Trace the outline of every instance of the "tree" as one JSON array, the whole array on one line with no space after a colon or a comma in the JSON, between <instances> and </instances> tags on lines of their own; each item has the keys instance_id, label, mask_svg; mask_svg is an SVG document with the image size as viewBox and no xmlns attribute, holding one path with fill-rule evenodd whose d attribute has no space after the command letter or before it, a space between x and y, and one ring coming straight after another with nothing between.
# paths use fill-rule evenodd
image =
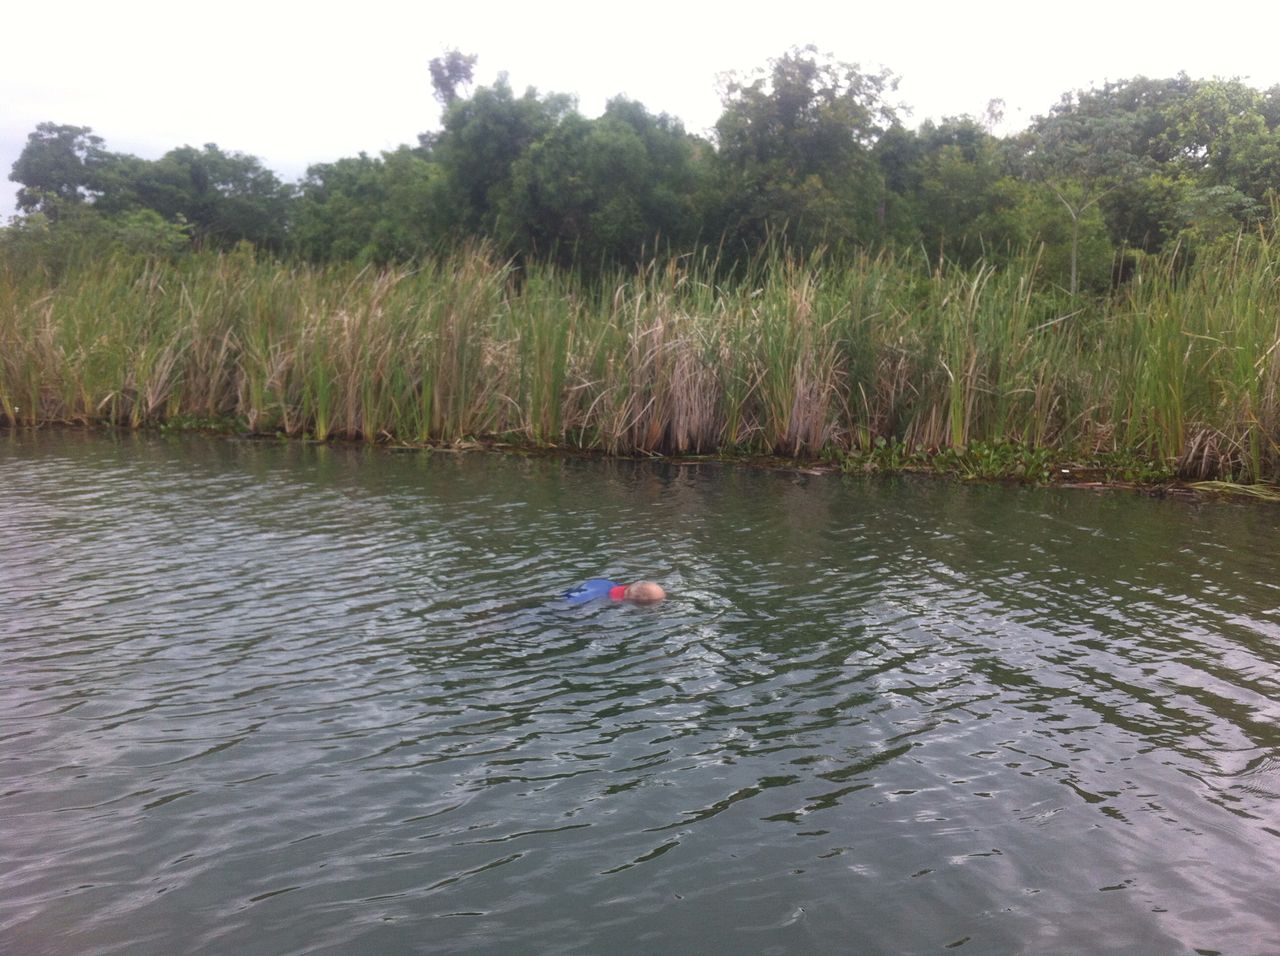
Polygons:
<instances>
[{"instance_id":1,"label":"tree","mask_svg":"<svg viewBox=\"0 0 1280 956\"><path fill-rule=\"evenodd\" d=\"M1112 242L1117 246L1156 254L1178 237L1185 226L1189 200L1195 191L1193 182L1170 167L1157 168L1120 184L1103 198L1100 203Z\"/></svg>"},{"instance_id":2,"label":"tree","mask_svg":"<svg viewBox=\"0 0 1280 956\"><path fill-rule=\"evenodd\" d=\"M800 246L871 238L879 219L885 188L871 152L878 139L897 123L896 111L883 98L896 87L896 78L887 71L865 73L855 64L841 63L809 46L795 49L770 62L768 69L745 78L730 74L724 79L723 112L716 126L718 164L723 180L722 226L729 235L749 245L758 245L772 232L783 231Z\"/></svg>"},{"instance_id":3,"label":"tree","mask_svg":"<svg viewBox=\"0 0 1280 956\"><path fill-rule=\"evenodd\" d=\"M1005 151L979 120L969 116L947 118L936 124L927 120L916 134L918 142L915 173L910 184L918 203L917 220L920 240L929 253L971 265L979 259L996 260L1021 252L1028 238L1024 225L1014 211L1022 195L1009 181Z\"/></svg>"},{"instance_id":4,"label":"tree","mask_svg":"<svg viewBox=\"0 0 1280 956\"><path fill-rule=\"evenodd\" d=\"M1181 73L1170 79L1131 78L1066 96L1046 117L1039 118L1022 144L1028 169L1050 188L1058 188L1061 201L1078 216L1096 204L1103 210L1112 242L1154 252L1175 239L1201 241L1263 223L1280 175L1280 87L1262 93L1236 79L1193 80Z\"/></svg>"},{"instance_id":5,"label":"tree","mask_svg":"<svg viewBox=\"0 0 1280 956\"><path fill-rule=\"evenodd\" d=\"M1046 116L1037 118L1023 138L1025 166L1031 176L1044 185L1063 206L1070 220L1070 294L1077 294L1079 283L1079 259L1082 228L1086 217L1106 195L1141 173L1146 158L1134 152L1137 118L1136 113L1097 108L1099 100L1088 95L1068 93Z\"/></svg>"},{"instance_id":6,"label":"tree","mask_svg":"<svg viewBox=\"0 0 1280 956\"><path fill-rule=\"evenodd\" d=\"M211 142L200 149L189 146L172 149L157 161L135 160L121 162L114 182L119 194L106 199L108 207L138 206L155 211L165 220L181 219L190 224L195 242L228 249L243 240L278 251L285 240L289 189L255 157L237 152L226 152Z\"/></svg>"},{"instance_id":7,"label":"tree","mask_svg":"<svg viewBox=\"0 0 1280 956\"><path fill-rule=\"evenodd\" d=\"M1115 273L1115 253L1099 204L1089 204L1082 199L1079 184L1069 180L1054 187L1036 180L1004 180L1001 184L1014 204L1009 219L1024 231L1025 241L1041 244L1041 270L1045 278L1067 288L1074 294L1083 289L1099 292L1109 288Z\"/></svg>"},{"instance_id":8,"label":"tree","mask_svg":"<svg viewBox=\"0 0 1280 956\"><path fill-rule=\"evenodd\" d=\"M604 264L635 263L658 242L681 248L692 242L696 225L692 213L696 184L692 161L696 145L679 123L667 116L652 116L637 102L615 97L596 121L572 114L530 146L513 165L511 185L498 211L521 251L551 255L588 269Z\"/></svg>"},{"instance_id":9,"label":"tree","mask_svg":"<svg viewBox=\"0 0 1280 956\"><path fill-rule=\"evenodd\" d=\"M429 66L435 98L447 109L460 99L459 87L471 85L474 68L478 58L476 55L465 55L456 49L447 50L441 57L431 59Z\"/></svg>"},{"instance_id":10,"label":"tree","mask_svg":"<svg viewBox=\"0 0 1280 956\"><path fill-rule=\"evenodd\" d=\"M385 191L382 180L382 162L361 152L357 157L340 159L334 162L312 165L300 185L294 208L291 239L294 250L306 259L317 262L359 258L370 242L373 230L386 202Z\"/></svg>"},{"instance_id":11,"label":"tree","mask_svg":"<svg viewBox=\"0 0 1280 956\"><path fill-rule=\"evenodd\" d=\"M1237 80L1197 81L1171 112L1165 137L1179 172L1196 186L1192 194L1185 197L1184 207L1221 223L1222 228L1215 230L1206 223L1188 223L1196 231L1233 231L1262 222L1280 184L1280 86L1263 93Z\"/></svg>"},{"instance_id":12,"label":"tree","mask_svg":"<svg viewBox=\"0 0 1280 956\"><path fill-rule=\"evenodd\" d=\"M492 87L482 87L469 99L456 101L447 109L441 134L429 140L431 158L440 164L444 179L443 201L447 204L447 214L457 233L499 235L498 211L511 187L512 169L527 149L567 118L576 114L572 97L556 94L541 96L531 87L521 97L515 97L504 73Z\"/></svg>"},{"instance_id":13,"label":"tree","mask_svg":"<svg viewBox=\"0 0 1280 956\"><path fill-rule=\"evenodd\" d=\"M9 179L22 185L17 194L17 205L24 213L42 212L55 221L61 213L60 207L77 205L91 200L101 187L101 173L112 157L104 148L102 138L92 134L91 128L43 122L28 136L26 145L13 166Z\"/></svg>"}]
</instances>

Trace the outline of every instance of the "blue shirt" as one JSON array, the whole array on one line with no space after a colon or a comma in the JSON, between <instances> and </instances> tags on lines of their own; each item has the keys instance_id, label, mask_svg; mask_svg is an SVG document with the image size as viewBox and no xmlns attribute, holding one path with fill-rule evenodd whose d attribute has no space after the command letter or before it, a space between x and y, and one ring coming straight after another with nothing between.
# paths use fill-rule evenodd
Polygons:
<instances>
[{"instance_id":1,"label":"blue shirt","mask_svg":"<svg viewBox=\"0 0 1280 956\"><path fill-rule=\"evenodd\" d=\"M615 597L614 591L619 592L626 587L610 580L599 578L594 578L586 581L574 588L565 592L564 599L571 603L581 603L592 600L601 599L622 600L621 592Z\"/></svg>"}]
</instances>

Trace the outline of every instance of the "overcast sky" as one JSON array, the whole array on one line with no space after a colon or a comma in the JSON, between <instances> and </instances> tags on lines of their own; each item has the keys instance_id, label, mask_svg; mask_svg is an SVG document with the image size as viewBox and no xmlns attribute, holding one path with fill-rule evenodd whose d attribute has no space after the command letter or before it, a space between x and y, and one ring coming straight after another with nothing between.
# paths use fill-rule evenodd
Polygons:
<instances>
[{"instance_id":1,"label":"overcast sky","mask_svg":"<svg viewBox=\"0 0 1280 956\"><path fill-rule=\"evenodd\" d=\"M653 0L634 4L548 0L540 2L293 2L222 0L198 4L169 0L55 0L48 4L10 4L0 15L5 42L0 62L0 216L13 211L16 186L6 178L28 135L41 121L92 127L110 150L154 158L177 146L209 143L257 156L287 182L301 177L308 165L415 142L417 133L438 127L439 111L429 82L428 61L450 47L479 55L476 82L486 85L504 70L515 88L574 93L585 115L598 115L609 97L621 93L682 119L692 132L706 131L719 115L717 75L729 70L750 71L793 46L809 43L868 70L888 67L902 78L896 99L913 108L909 123L965 113L981 115L992 97L1007 101L1005 130L1018 129L1069 90L1133 76L1242 77L1261 89L1280 83L1280 1L1189 4L1079 0L1070 3L1006 2L716 2Z\"/></svg>"}]
</instances>

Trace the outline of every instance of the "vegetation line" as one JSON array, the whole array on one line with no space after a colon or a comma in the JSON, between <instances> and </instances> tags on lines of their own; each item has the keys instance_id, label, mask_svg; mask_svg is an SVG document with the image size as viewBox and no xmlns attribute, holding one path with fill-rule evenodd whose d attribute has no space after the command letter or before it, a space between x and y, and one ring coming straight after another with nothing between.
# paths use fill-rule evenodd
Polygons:
<instances>
[{"instance_id":1,"label":"vegetation line","mask_svg":"<svg viewBox=\"0 0 1280 956\"><path fill-rule=\"evenodd\" d=\"M953 266L888 252L831 260L769 252L728 277L709 256L659 260L589 280L551 263L513 265L483 243L411 267L286 266L243 248L158 260L118 253L75 260L59 272L0 262L0 419L11 426L66 421L141 427L235 420L238 428L259 433L419 444L487 437L534 446L563 446L629 454L770 454L888 468L941 460L963 475L1047 477L1049 462L1141 461L1186 479L1246 483L1280 480L1280 248L1261 233L1189 263L1174 253L1148 259L1128 282L1107 296L1085 300L1044 279L1035 250L1003 269Z\"/></svg>"}]
</instances>

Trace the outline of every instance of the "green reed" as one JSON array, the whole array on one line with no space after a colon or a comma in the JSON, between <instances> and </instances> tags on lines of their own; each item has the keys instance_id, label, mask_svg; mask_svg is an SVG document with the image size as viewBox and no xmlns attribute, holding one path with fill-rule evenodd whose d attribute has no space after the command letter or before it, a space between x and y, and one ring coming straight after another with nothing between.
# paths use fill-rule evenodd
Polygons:
<instances>
[{"instance_id":1,"label":"green reed","mask_svg":"<svg viewBox=\"0 0 1280 956\"><path fill-rule=\"evenodd\" d=\"M157 262L117 255L88 257L55 275L0 261L0 418L12 425L58 420L140 427L174 421L233 421L249 431L422 444L492 437L543 445L569 444L623 454L747 452L802 457L842 453L913 456L1004 446L1051 450L1061 459L1123 453L1142 456L1195 479L1274 480L1280 476L1280 251L1265 237L1248 237L1191 263L1176 255L1145 262L1127 286L1106 299L1072 297L1044 282L1036 249L1008 268L960 268L891 253L798 261L775 249L731 275L709 254L662 260L587 283L549 265L509 263L482 245L409 267L382 270L278 264L245 250Z\"/></svg>"},{"instance_id":2,"label":"green reed","mask_svg":"<svg viewBox=\"0 0 1280 956\"><path fill-rule=\"evenodd\" d=\"M1280 408L1276 385L1280 370L1280 250L1266 236L1245 236L1232 247L1200 261L1183 273L1172 256L1136 278L1114 305L1100 348L1113 361L1112 386L1121 399L1116 417L1124 446L1152 448L1187 478L1235 477L1250 480L1276 477L1280 464Z\"/></svg>"}]
</instances>

